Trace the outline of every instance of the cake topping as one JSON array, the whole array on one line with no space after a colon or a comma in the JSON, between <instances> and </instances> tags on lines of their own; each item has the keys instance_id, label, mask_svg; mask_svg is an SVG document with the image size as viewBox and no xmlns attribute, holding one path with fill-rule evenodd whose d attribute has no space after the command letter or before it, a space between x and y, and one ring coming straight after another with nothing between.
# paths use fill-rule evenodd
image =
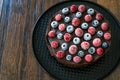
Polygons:
<instances>
[{"instance_id":1,"label":"cake topping","mask_svg":"<svg viewBox=\"0 0 120 80\"><path fill-rule=\"evenodd\" d=\"M84 51L80 50L79 52L78 50L78 56L83 57L85 55Z\"/></svg>"},{"instance_id":2,"label":"cake topping","mask_svg":"<svg viewBox=\"0 0 120 80\"><path fill-rule=\"evenodd\" d=\"M68 33L72 33L74 31L74 27L72 25L68 25L66 29L66 30Z\"/></svg>"},{"instance_id":3,"label":"cake topping","mask_svg":"<svg viewBox=\"0 0 120 80\"><path fill-rule=\"evenodd\" d=\"M56 21L52 21L51 24L52 29L53 28L57 28L58 24L58 22Z\"/></svg>"},{"instance_id":4,"label":"cake topping","mask_svg":"<svg viewBox=\"0 0 120 80\"><path fill-rule=\"evenodd\" d=\"M62 19L62 15L61 14L57 14L55 17L56 22L57 21L60 21Z\"/></svg>"},{"instance_id":5,"label":"cake topping","mask_svg":"<svg viewBox=\"0 0 120 80\"><path fill-rule=\"evenodd\" d=\"M103 32L102 31L98 31L97 34L98 37L102 37L103 36Z\"/></svg>"},{"instance_id":6,"label":"cake topping","mask_svg":"<svg viewBox=\"0 0 120 80\"><path fill-rule=\"evenodd\" d=\"M93 54L95 53L95 47L91 47L88 49L88 53Z\"/></svg>"},{"instance_id":7,"label":"cake topping","mask_svg":"<svg viewBox=\"0 0 120 80\"><path fill-rule=\"evenodd\" d=\"M97 27L99 25L99 21L97 20L93 20L92 22L92 26Z\"/></svg>"},{"instance_id":8,"label":"cake topping","mask_svg":"<svg viewBox=\"0 0 120 80\"><path fill-rule=\"evenodd\" d=\"M68 21L69 23L71 19L70 18L70 17L66 16L64 19L64 22L68 23Z\"/></svg>"},{"instance_id":9,"label":"cake topping","mask_svg":"<svg viewBox=\"0 0 120 80\"><path fill-rule=\"evenodd\" d=\"M88 27L88 23L85 22L81 24L81 28L83 29L87 29Z\"/></svg>"},{"instance_id":10,"label":"cake topping","mask_svg":"<svg viewBox=\"0 0 120 80\"><path fill-rule=\"evenodd\" d=\"M81 43L81 47L83 50L87 50L90 46L89 42L84 41Z\"/></svg>"},{"instance_id":11,"label":"cake topping","mask_svg":"<svg viewBox=\"0 0 120 80\"><path fill-rule=\"evenodd\" d=\"M86 10L85 5L81 5L78 7L78 11L83 12Z\"/></svg>"},{"instance_id":12,"label":"cake topping","mask_svg":"<svg viewBox=\"0 0 120 80\"><path fill-rule=\"evenodd\" d=\"M104 35L104 39L107 40L111 39L111 34L108 32L107 31Z\"/></svg>"},{"instance_id":13,"label":"cake topping","mask_svg":"<svg viewBox=\"0 0 120 80\"><path fill-rule=\"evenodd\" d=\"M48 36L51 37L55 37L56 35L55 31L49 31Z\"/></svg>"},{"instance_id":14,"label":"cake topping","mask_svg":"<svg viewBox=\"0 0 120 80\"><path fill-rule=\"evenodd\" d=\"M98 55L102 55L103 53L103 47L102 49L101 47L96 50L96 51Z\"/></svg>"},{"instance_id":15,"label":"cake topping","mask_svg":"<svg viewBox=\"0 0 120 80\"><path fill-rule=\"evenodd\" d=\"M73 39L73 43L75 44L79 44L80 42L80 38L76 37L74 38Z\"/></svg>"},{"instance_id":16,"label":"cake topping","mask_svg":"<svg viewBox=\"0 0 120 80\"><path fill-rule=\"evenodd\" d=\"M62 51L58 51L56 54L56 57L59 58L63 58L65 55L66 54Z\"/></svg>"},{"instance_id":17,"label":"cake topping","mask_svg":"<svg viewBox=\"0 0 120 80\"><path fill-rule=\"evenodd\" d=\"M68 44L66 43L62 43L61 47L62 49L63 50L67 50L68 48Z\"/></svg>"},{"instance_id":18,"label":"cake topping","mask_svg":"<svg viewBox=\"0 0 120 80\"><path fill-rule=\"evenodd\" d=\"M71 13L72 12L76 12L77 10L77 6L76 5L72 5L70 8Z\"/></svg>"},{"instance_id":19,"label":"cake topping","mask_svg":"<svg viewBox=\"0 0 120 80\"><path fill-rule=\"evenodd\" d=\"M103 19L103 15L101 13L97 13L96 16L97 21L98 20L102 20Z\"/></svg>"},{"instance_id":20,"label":"cake topping","mask_svg":"<svg viewBox=\"0 0 120 80\"><path fill-rule=\"evenodd\" d=\"M67 55L66 58L66 60L70 61L71 59L72 61L72 55Z\"/></svg>"},{"instance_id":21,"label":"cake topping","mask_svg":"<svg viewBox=\"0 0 120 80\"><path fill-rule=\"evenodd\" d=\"M108 30L108 25L109 27L108 23L104 22L101 24L101 29L105 31Z\"/></svg>"},{"instance_id":22,"label":"cake topping","mask_svg":"<svg viewBox=\"0 0 120 80\"><path fill-rule=\"evenodd\" d=\"M58 39L62 39L63 38L63 34L62 33L58 33L57 36Z\"/></svg>"},{"instance_id":23,"label":"cake topping","mask_svg":"<svg viewBox=\"0 0 120 80\"><path fill-rule=\"evenodd\" d=\"M72 37L71 34L67 33L65 33L64 35L64 39L67 43L68 42L70 41Z\"/></svg>"},{"instance_id":24,"label":"cake topping","mask_svg":"<svg viewBox=\"0 0 120 80\"><path fill-rule=\"evenodd\" d=\"M60 31L64 31L65 29L65 24L59 24L58 28Z\"/></svg>"},{"instance_id":25,"label":"cake topping","mask_svg":"<svg viewBox=\"0 0 120 80\"><path fill-rule=\"evenodd\" d=\"M77 18L79 18L83 15L82 14L81 12L77 12L76 15Z\"/></svg>"},{"instance_id":26,"label":"cake topping","mask_svg":"<svg viewBox=\"0 0 120 80\"><path fill-rule=\"evenodd\" d=\"M85 19L86 22L90 22L92 20L92 16L90 15L85 15L84 19Z\"/></svg>"},{"instance_id":27,"label":"cake topping","mask_svg":"<svg viewBox=\"0 0 120 80\"><path fill-rule=\"evenodd\" d=\"M72 25L76 27L80 25L80 20L77 18L73 18L72 23Z\"/></svg>"},{"instance_id":28,"label":"cake topping","mask_svg":"<svg viewBox=\"0 0 120 80\"><path fill-rule=\"evenodd\" d=\"M93 60L93 56L91 54L87 54L85 57L86 62L91 62Z\"/></svg>"},{"instance_id":29,"label":"cake topping","mask_svg":"<svg viewBox=\"0 0 120 80\"><path fill-rule=\"evenodd\" d=\"M82 37L83 33L83 30L80 28L76 28L75 31L75 35L79 37Z\"/></svg>"},{"instance_id":30,"label":"cake topping","mask_svg":"<svg viewBox=\"0 0 120 80\"><path fill-rule=\"evenodd\" d=\"M89 40L93 37L88 33L85 33L84 36L84 40L88 41Z\"/></svg>"},{"instance_id":31,"label":"cake topping","mask_svg":"<svg viewBox=\"0 0 120 80\"><path fill-rule=\"evenodd\" d=\"M52 49L53 48L57 48L58 46L58 42L56 41L52 41L51 44Z\"/></svg>"},{"instance_id":32,"label":"cake topping","mask_svg":"<svg viewBox=\"0 0 120 80\"><path fill-rule=\"evenodd\" d=\"M79 56L75 56L74 58L73 56L73 61L76 63L82 62L80 61L82 60Z\"/></svg>"},{"instance_id":33,"label":"cake topping","mask_svg":"<svg viewBox=\"0 0 120 80\"><path fill-rule=\"evenodd\" d=\"M93 44L95 47L99 47L101 45L101 41L100 38L96 38L93 40Z\"/></svg>"},{"instance_id":34,"label":"cake topping","mask_svg":"<svg viewBox=\"0 0 120 80\"><path fill-rule=\"evenodd\" d=\"M69 48L69 53L72 54L76 54L77 50L78 49L76 45L71 45Z\"/></svg>"},{"instance_id":35,"label":"cake topping","mask_svg":"<svg viewBox=\"0 0 120 80\"><path fill-rule=\"evenodd\" d=\"M63 8L62 11L63 14L68 14L69 13L69 9L67 8Z\"/></svg>"},{"instance_id":36,"label":"cake topping","mask_svg":"<svg viewBox=\"0 0 120 80\"><path fill-rule=\"evenodd\" d=\"M92 35L94 35L96 31L97 30L93 27L89 27L88 30L88 32Z\"/></svg>"},{"instance_id":37,"label":"cake topping","mask_svg":"<svg viewBox=\"0 0 120 80\"><path fill-rule=\"evenodd\" d=\"M103 42L102 45L103 48L107 48L108 47L108 43L107 42Z\"/></svg>"},{"instance_id":38,"label":"cake topping","mask_svg":"<svg viewBox=\"0 0 120 80\"><path fill-rule=\"evenodd\" d=\"M87 11L88 14L93 15L95 12L93 8L89 8Z\"/></svg>"}]
</instances>

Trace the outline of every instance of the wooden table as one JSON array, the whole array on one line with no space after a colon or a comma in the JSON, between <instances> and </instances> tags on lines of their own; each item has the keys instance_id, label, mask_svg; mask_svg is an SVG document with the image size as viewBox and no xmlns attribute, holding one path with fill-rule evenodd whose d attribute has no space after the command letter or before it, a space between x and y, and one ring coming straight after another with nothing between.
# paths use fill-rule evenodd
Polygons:
<instances>
[{"instance_id":1,"label":"wooden table","mask_svg":"<svg viewBox=\"0 0 120 80\"><path fill-rule=\"evenodd\" d=\"M33 52L31 42L32 44L32 34L34 27L36 21L41 14L42 13L47 9L53 5L59 2L63 1L64 0L0 0L0 80L56 80L48 74L38 63L35 57ZM120 22L120 0L89 0L95 2L102 5L111 11L116 17ZM118 65L118 67L107 77L103 80L120 80L120 65Z\"/></svg>"}]
</instances>

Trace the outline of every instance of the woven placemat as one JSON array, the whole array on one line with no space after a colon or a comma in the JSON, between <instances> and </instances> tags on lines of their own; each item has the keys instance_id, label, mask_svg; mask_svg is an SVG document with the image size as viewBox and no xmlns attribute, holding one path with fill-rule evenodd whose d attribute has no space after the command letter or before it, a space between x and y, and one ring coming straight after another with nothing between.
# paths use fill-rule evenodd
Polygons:
<instances>
[{"instance_id":1,"label":"woven placemat","mask_svg":"<svg viewBox=\"0 0 120 80\"><path fill-rule=\"evenodd\" d=\"M60 80L100 80L106 76L114 69L118 62L120 58L120 36L119 38L120 30L120 25L119 23L111 13L107 10L101 6L95 3L87 1L78 1L70 0L72 1L67 1L59 3L50 8L41 15L38 20L35 26L33 33L32 42L33 42L32 44L35 55L37 59L40 64L46 71L57 79ZM48 49L46 45L45 36L46 29L50 19L56 12L65 7L72 5L72 4L81 5L79 4L84 4L94 8L95 9L103 14L104 14L105 18L109 20L112 33L112 40L111 44L110 49L107 54L100 59L99 61L92 65L82 69L75 69L67 67L63 65L58 62L57 62L55 58L51 57Z\"/></svg>"}]
</instances>

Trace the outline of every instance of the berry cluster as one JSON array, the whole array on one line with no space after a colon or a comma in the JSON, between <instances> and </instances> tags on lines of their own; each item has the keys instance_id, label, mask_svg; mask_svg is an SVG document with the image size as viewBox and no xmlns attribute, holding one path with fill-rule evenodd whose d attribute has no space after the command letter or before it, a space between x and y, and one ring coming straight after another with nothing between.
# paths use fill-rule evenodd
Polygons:
<instances>
[{"instance_id":1,"label":"berry cluster","mask_svg":"<svg viewBox=\"0 0 120 80\"><path fill-rule=\"evenodd\" d=\"M75 5L71 5L71 6L67 8L67 7L62 9L60 13L58 13L54 16L54 20L51 21L51 27L49 32L48 33L48 38L50 38L54 41L50 41L50 44L53 49L60 49L56 52L55 53L56 57L60 59L64 58L68 61L72 61L75 63L79 63L83 61L84 58L84 61L88 62L88 63L93 61L94 60L94 56L93 55L95 54L99 56L104 55L102 54L106 51L104 50L109 47L109 43L111 38L111 34L109 30L109 27L108 22L106 22L105 23L103 14L97 12L92 8L88 8L84 5L78 5L80 6ZM70 53L66 53L67 50ZM84 13L84 17L83 15Z\"/></svg>"}]
</instances>

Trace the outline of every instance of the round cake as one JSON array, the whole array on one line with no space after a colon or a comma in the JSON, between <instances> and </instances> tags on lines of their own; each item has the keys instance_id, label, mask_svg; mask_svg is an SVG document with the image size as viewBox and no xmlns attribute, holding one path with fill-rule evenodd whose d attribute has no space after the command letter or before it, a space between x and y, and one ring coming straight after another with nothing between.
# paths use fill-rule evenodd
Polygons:
<instances>
[{"instance_id":1,"label":"round cake","mask_svg":"<svg viewBox=\"0 0 120 80\"><path fill-rule=\"evenodd\" d=\"M106 54L109 49L110 49L111 39L111 31L109 25L109 20L106 19L103 14L91 7L83 4L78 5L74 5L73 3L73 5L66 7L55 13L55 15L51 17L51 18L46 31L46 40L48 48L50 52L51 56L55 57L57 61L66 66L74 68L82 68L97 61L105 54Z\"/></svg>"}]
</instances>

